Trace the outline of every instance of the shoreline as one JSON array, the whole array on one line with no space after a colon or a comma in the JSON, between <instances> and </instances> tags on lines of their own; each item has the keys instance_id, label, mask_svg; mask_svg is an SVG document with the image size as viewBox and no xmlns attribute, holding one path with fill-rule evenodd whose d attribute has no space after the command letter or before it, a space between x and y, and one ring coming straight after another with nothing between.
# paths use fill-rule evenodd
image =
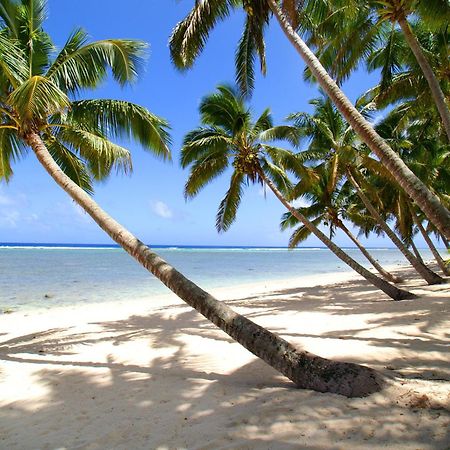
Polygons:
<instances>
[{"instance_id":1,"label":"shoreline","mask_svg":"<svg viewBox=\"0 0 450 450\"><path fill-rule=\"evenodd\" d=\"M239 312L298 346L325 357L368 365L380 371L389 381L384 391L362 399L348 399L341 396L297 389L285 378L244 349L174 296L157 297L151 302L85 305L79 308L64 308L26 316L16 313L0 316L0 444L11 449L46 448L95 448L216 449L234 448L251 449L346 448L447 449L450 443L450 374L448 357L449 285L426 286L409 270L395 268L420 298L401 302L390 301L352 272L336 273L324 280L323 275L214 290L214 294Z\"/></svg>"},{"instance_id":2,"label":"shoreline","mask_svg":"<svg viewBox=\"0 0 450 450\"><path fill-rule=\"evenodd\" d=\"M362 279L360 275L355 272L350 268L345 267L344 270L317 274L311 274L295 277L267 279L268 280L233 284L227 287L218 287L210 289L195 280L191 280L220 300L227 301L241 296L252 295L272 289L311 287L321 285L325 286L339 282L349 281L353 279ZM126 305L136 311L140 308L157 308L166 302L174 301L175 303L182 302L175 294L170 291L166 293L149 294L148 297L137 299L127 299L107 301L99 301L65 304L60 304L40 306L36 303L19 307L15 306L3 308L8 312L0 311L0 327L5 317L26 317L32 315L40 315L48 313L55 313L83 309L95 311L100 308L120 308ZM387 271L395 271L407 269L407 265L393 264L384 266ZM149 273L148 277L155 277ZM426 260L427 265L432 263ZM376 270L370 270L377 274ZM162 283L155 278L158 283Z\"/></svg>"}]
</instances>

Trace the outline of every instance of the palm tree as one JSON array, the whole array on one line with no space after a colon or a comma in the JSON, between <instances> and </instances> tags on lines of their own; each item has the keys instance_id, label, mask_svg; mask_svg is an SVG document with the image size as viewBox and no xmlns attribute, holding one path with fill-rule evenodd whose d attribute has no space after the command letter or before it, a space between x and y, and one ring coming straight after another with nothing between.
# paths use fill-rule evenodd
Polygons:
<instances>
[{"instance_id":1,"label":"palm tree","mask_svg":"<svg viewBox=\"0 0 450 450\"><path fill-rule=\"evenodd\" d=\"M377 133L371 125L357 110L322 66L320 62L296 32L294 28L295 24L289 18L293 16L284 11L277 0L205 0L195 3L194 7L184 20L177 24L170 37L170 49L173 62L180 69L190 68L204 47L211 31L218 22L225 19L235 7L242 6L246 13L246 26L241 41L246 45L240 45L237 52L238 70L238 82L242 77L242 73L247 74L251 81L253 71L249 69L254 61L255 54L259 54L263 64L264 48L263 34L272 13L278 22L284 34L308 66L323 89L332 100L349 124L366 144L377 156L399 184L419 206L429 219L444 236L450 239L450 211L441 204L438 199L414 174L399 157Z\"/></svg>"},{"instance_id":2,"label":"palm tree","mask_svg":"<svg viewBox=\"0 0 450 450\"><path fill-rule=\"evenodd\" d=\"M415 0L357 0L346 2L331 0L326 2L306 1L300 14L302 31L308 36L308 42L318 49L318 55L323 64L338 80L342 80L358 67L361 59L365 59L369 68L373 70L377 64L381 66L382 81L381 86L387 89L393 76L402 65L414 69L418 66L420 77L425 79L427 96L432 98L441 118L449 140L450 140L450 115L441 86L429 60L437 58L427 47L429 39L443 33L447 34L447 27L450 16L450 6L447 0L434 0L430 2L423 2ZM447 64L448 51L446 47L439 64ZM415 18L412 23L407 19L411 16Z\"/></svg>"},{"instance_id":3,"label":"palm tree","mask_svg":"<svg viewBox=\"0 0 450 450\"><path fill-rule=\"evenodd\" d=\"M300 207L296 210L312 221L316 226L323 224L329 227L330 233L330 239L335 235L336 229L342 230L370 263L385 279L391 282L398 283L403 280L387 272L370 254L367 250L345 224L343 220L350 218L346 211L348 207L348 198L349 194L342 184L342 174L338 174L339 159L338 155L334 155L330 160L320 164L314 168L314 174L318 179L316 182L303 184L301 181L295 191L295 197L300 198L306 198L310 204L310 206ZM298 244L308 238L311 233L304 225L300 225L294 232L290 239L289 246L292 248L298 246ZM290 213L286 213L283 217L281 224L283 230L291 227L298 226L298 220Z\"/></svg>"},{"instance_id":4,"label":"palm tree","mask_svg":"<svg viewBox=\"0 0 450 450\"><path fill-rule=\"evenodd\" d=\"M353 186L364 205L380 227L402 253L415 269L430 285L435 284L439 284L444 281L441 277L428 268L423 262L422 258L418 258L413 256L405 244L401 241L397 235L389 226L380 213L375 207L361 187L357 180L357 171L350 167L347 167L347 178ZM371 188L370 192L374 192Z\"/></svg>"},{"instance_id":5,"label":"palm tree","mask_svg":"<svg viewBox=\"0 0 450 450\"><path fill-rule=\"evenodd\" d=\"M288 169L314 182L315 178L310 176L308 168L298 164L296 157L289 151L270 145L272 140L287 139L294 143L298 140L295 127L286 126L274 127L268 109L252 124L250 111L246 108L243 96L238 94L233 88L226 86L218 86L218 92L204 98L200 104L201 121L206 126L197 128L186 135L182 150L181 163L184 168L190 166L190 174L185 187L185 196L194 197L203 187L225 171L231 163L233 169L229 188L219 207L216 223L218 231L224 231L229 227L235 218L245 184L258 182L266 184L286 208L312 233L317 237L338 257L358 273L395 300L414 297L410 293L400 289L379 278L355 261L319 230L315 224L287 201L290 185L284 170Z\"/></svg>"},{"instance_id":6,"label":"palm tree","mask_svg":"<svg viewBox=\"0 0 450 450\"><path fill-rule=\"evenodd\" d=\"M46 4L45 0L23 0L19 2L1 0L0 13L4 26L0 31L0 145L1 178L8 179L12 174L10 161L25 155L29 147L49 175L77 204L81 206L112 239L177 295L250 351L292 380L299 387L351 396L366 395L381 388L382 382L377 374L371 369L353 364L331 361L298 349L283 339L235 312L200 288L163 260L105 212L88 194L92 189L92 180L105 178L113 168L125 171L131 171L130 153L126 150L109 140L118 136L134 138L146 149L163 158L169 158L167 123L141 106L122 101L110 100L71 100L71 95L97 86L104 78L109 67L118 83L124 84L133 81L141 64L144 45L140 41L122 40L107 40L87 43L85 33L79 29L71 35L62 50L53 60L50 56L53 48L50 38L42 28Z\"/></svg>"},{"instance_id":7,"label":"palm tree","mask_svg":"<svg viewBox=\"0 0 450 450\"><path fill-rule=\"evenodd\" d=\"M398 109L394 109L390 114L377 125L378 131L383 135L389 135L391 144L414 171L442 200L444 204L450 204L449 191L450 171L448 145L443 145L436 137L436 123L428 117L419 121L405 122L401 116L399 121ZM396 221L396 228L405 241L412 247L418 258L420 257L413 240L417 228L429 246L443 272L447 275L447 270L439 254L422 224L423 219L410 200L396 186L389 174L385 173L381 170L377 161L368 159L364 162L374 172L379 173L377 178L371 177L372 187L383 199L381 212L386 215L392 215ZM430 231L436 232L429 223Z\"/></svg>"},{"instance_id":8,"label":"palm tree","mask_svg":"<svg viewBox=\"0 0 450 450\"><path fill-rule=\"evenodd\" d=\"M376 197L375 191L370 187L370 183L364 182L364 189L367 193L362 190L356 180L364 177L358 175L361 168L367 173L367 169L363 165L368 165L378 174L384 173L392 182L392 178L382 165L370 157L364 149L358 148L358 142L354 132L346 123L342 116L332 104L330 100L325 98L317 98L309 102L314 106L313 114L303 113L290 114L289 118L298 129L300 134L309 140L308 149L300 153L297 157L304 163L317 165L324 161L332 168L331 175L322 186L312 186L312 191L317 191L314 199L321 198L321 203L327 203L327 208L332 207L330 203L333 198L333 190L345 177L351 183L375 222L388 236L422 277L430 284L441 283L442 279L414 257L404 244L389 227L381 215L370 201L368 197ZM302 180L294 189L291 195L292 199L305 194L311 194L310 184L305 185ZM347 230L343 230L352 241L360 248L360 242ZM348 218L349 205L340 209L345 212ZM296 225L295 220L285 224L291 226ZM335 210L334 217L339 218ZM348 200L344 194L344 200ZM370 254L367 259L371 259Z\"/></svg>"}]
</instances>

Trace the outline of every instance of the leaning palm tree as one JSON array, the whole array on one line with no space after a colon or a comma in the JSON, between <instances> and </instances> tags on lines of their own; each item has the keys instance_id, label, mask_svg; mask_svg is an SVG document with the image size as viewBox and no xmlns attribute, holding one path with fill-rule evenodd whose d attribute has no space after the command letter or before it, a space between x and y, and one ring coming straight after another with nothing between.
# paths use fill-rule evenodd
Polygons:
<instances>
[{"instance_id":1,"label":"leaning palm tree","mask_svg":"<svg viewBox=\"0 0 450 450\"><path fill-rule=\"evenodd\" d=\"M327 0L320 2L308 0L304 4L300 16L302 23L300 27L307 37L307 42L316 48L319 59L338 81L344 79L359 66L361 59L367 60L369 69L375 69L374 63L381 65L382 87L388 87L392 76L402 66L406 65L413 70L417 69L424 81L427 95L437 108L450 141L450 112L446 103L444 94L435 71L432 66L431 59L436 59L436 55L428 49L428 40L440 34L448 34L447 26L450 19L450 5L447 0L420 1L414 0L357 0L345 1ZM446 48L440 64L446 65L448 57Z\"/></svg>"},{"instance_id":2,"label":"leaning palm tree","mask_svg":"<svg viewBox=\"0 0 450 450\"><path fill-rule=\"evenodd\" d=\"M392 149L376 132L371 124L361 115L326 71L319 61L295 30L297 24L292 19L292 9L285 6L294 4L294 15L297 6L302 5L301 1L280 2L279 0L205 0L195 2L193 9L173 30L170 40L170 47L172 59L176 67L183 69L190 68L204 47L211 31L218 22L225 19L236 8L243 7L246 14L245 28L237 52L237 79L244 88L252 87L254 56L259 55L261 62L261 68L265 70L264 32L273 13L284 34L307 65L323 89L332 100L349 124L389 171L398 183L419 206L429 219L444 236L450 237L450 211L439 200L415 175Z\"/></svg>"},{"instance_id":3,"label":"leaning palm tree","mask_svg":"<svg viewBox=\"0 0 450 450\"><path fill-rule=\"evenodd\" d=\"M310 204L304 207L296 208L302 215L309 218L316 226L322 224L328 227L331 239L339 228L361 252L368 261L386 280L396 283L402 282L402 279L393 275L384 269L379 262L374 259L370 253L346 225L344 220L351 220L351 216L346 212L349 208L349 193L343 181L342 173L338 173L339 157L337 155L313 168L313 174L317 177L317 181L313 183L300 183L295 195L298 198L306 199ZM303 224L299 226L298 221L290 212L283 215L281 227L284 231L289 227L297 227L289 240L289 247L294 248L309 237L311 233Z\"/></svg>"},{"instance_id":4,"label":"leaning palm tree","mask_svg":"<svg viewBox=\"0 0 450 450\"><path fill-rule=\"evenodd\" d=\"M114 169L131 171L130 152L111 141L115 137L130 137L135 139L146 149L163 158L169 158L167 123L141 106L127 102L112 100L71 100L72 95L95 87L104 79L109 68L117 81L122 84L133 81L142 62L142 53L144 46L141 42L128 40L107 40L87 43L85 33L79 30L72 34L56 58L50 58L53 48L50 38L42 28L46 3L42 0L23 0L19 2L1 0L0 15L4 25L0 33L0 179L8 179L12 176L11 161L24 156L29 149L56 183L79 205L83 208L106 233L128 253L176 294L247 349L292 380L299 387L351 396L366 395L381 388L382 382L377 374L371 369L353 364L331 361L298 349L281 338L235 312L200 288L163 260L105 212L89 195L93 180L105 178Z\"/></svg>"},{"instance_id":5,"label":"leaning palm tree","mask_svg":"<svg viewBox=\"0 0 450 450\"><path fill-rule=\"evenodd\" d=\"M319 198L321 203L328 208L332 207L331 202L334 194L333 189L345 178L351 183L367 209L368 214L377 225L392 241L416 270L429 284L441 283L443 279L433 272L420 261L414 257L404 244L390 228L370 199L375 198L374 203L379 204L380 200L377 196L376 192L364 178L362 171L366 174L370 173L364 165L369 165L374 173L386 175L392 181L390 174L381 164L369 156L365 150L361 148L354 132L348 125L329 99L323 97L311 100L310 104L314 106L314 113L292 113L289 118L299 130L299 134L308 139L308 149L300 153L297 157L304 163L315 165L327 163L332 169L328 181L321 186L312 186L316 199ZM291 196L293 198L310 193L310 186L301 181L293 190ZM360 248L360 243L344 229L345 234ZM295 220L290 224L295 226ZM307 233L307 229L302 232Z\"/></svg>"},{"instance_id":6,"label":"leaning palm tree","mask_svg":"<svg viewBox=\"0 0 450 450\"><path fill-rule=\"evenodd\" d=\"M245 184L259 182L266 185L289 211L299 221L339 258L366 279L395 300L414 297L410 293L394 286L367 270L348 255L331 240L310 220L288 202L290 184L284 169L292 171L314 184L316 178L310 174L310 169L298 163L297 158L289 151L270 145L273 140L288 139L295 144L298 135L296 127L284 126L274 127L268 109L253 123L250 112L246 106L242 95L238 94L236 90L228 86L218 86L218 92L205 97L200 104L201 121L204 125L187 134L182 148L181 163L184 168L190 166L190 174L185 187L185 195L192 198L206 185L226 170L231 163L233 169L229 188L219 207L216 224L219 231L226 230L234 222Z\"/></svg>"}]
</instances>

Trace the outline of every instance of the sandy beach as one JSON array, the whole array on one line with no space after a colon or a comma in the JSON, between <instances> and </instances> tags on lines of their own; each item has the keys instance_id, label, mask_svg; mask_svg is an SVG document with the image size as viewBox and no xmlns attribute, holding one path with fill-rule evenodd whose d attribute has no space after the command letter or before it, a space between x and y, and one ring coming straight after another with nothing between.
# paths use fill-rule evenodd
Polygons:
<instances>
[{"instance_id":1,"label":"sandy beach","mask_svg":"<svg viewBox=\"0 0 450 450\"><path fill-rule=\"evenodd\" d=\"M163 296L139 303L103 304L61 308L45 311L0 315L0 449L176 449L448 449L450 445L450 394L449 309L450 285L427 286L410 271L403 269L396 271L406 277L405 285L420 298L395 303L356 276L348 273L279 282L248 285L212 292L236 310L300 347L325 357L365 364L382 372L389 380L384 390L369 397L357 399L296 389L292 383L237 344L174 296Z\"/></svg>"}]
</instances>

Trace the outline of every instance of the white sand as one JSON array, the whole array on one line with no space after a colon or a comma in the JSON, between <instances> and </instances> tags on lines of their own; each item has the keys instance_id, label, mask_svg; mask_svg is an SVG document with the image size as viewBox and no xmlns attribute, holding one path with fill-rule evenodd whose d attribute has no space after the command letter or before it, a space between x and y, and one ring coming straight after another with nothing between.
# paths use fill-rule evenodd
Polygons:
<instances>
[{"instance_id":1,"label":"white sand","mask_svg":"<svg viewBox=\"0 0 450 450\"><path fill-rule=\"evenodd\" d=\"M241 347L172 295L151 299L146 303L101 304L24 314L16 313L0 316L0 449L202 449L448 449L450 445L450 365L448 344L450 284L427 287L410 272L402 271L409 276L406 283L421 298L402 302L391 302L381 293L351 274L333 274L326 279L315 277L297 280L248 286L213 292L240 312L299 346L322 356L365 364L380 370L391 380L383 391L364 399L350 399L340 396L295 389L289 381Z\"/></svg>"}]
</instances>

